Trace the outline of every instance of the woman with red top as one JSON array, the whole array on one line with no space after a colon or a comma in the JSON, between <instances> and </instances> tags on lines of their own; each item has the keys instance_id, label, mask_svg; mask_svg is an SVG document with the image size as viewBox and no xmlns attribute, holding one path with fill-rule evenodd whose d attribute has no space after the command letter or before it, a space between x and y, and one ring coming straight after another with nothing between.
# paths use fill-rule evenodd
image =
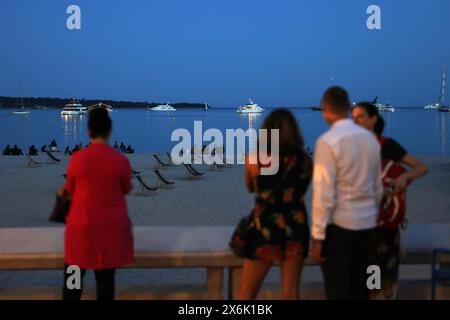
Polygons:
<instances>
[{"instance_id":1,"label":"woman with red top","mask_svg":"<svg viewBox=\"0 0 450 320\"><path fill-rule=\"evenodd\" d=\"M88 129L91 145L73 155L69 162L65 187L72 197L71 207L66 221L65 242L65 262L66 266L63 298L69 300L80 300L82 293L82 289L69 289L68 282L72 274L67 270L70 265L78 266L81 270L81 277L83 277L87 268L95 271L97 290L97 300L114 299L115 289L115 269L130 264L134 262L133 249L132 226L127 213L127 205L125 197L132 189L131 178L131 168L127 158L114 150L108 143L112 127L112 122L105 109L97 108L89 112Z\"/></svg>"}]
</instances>

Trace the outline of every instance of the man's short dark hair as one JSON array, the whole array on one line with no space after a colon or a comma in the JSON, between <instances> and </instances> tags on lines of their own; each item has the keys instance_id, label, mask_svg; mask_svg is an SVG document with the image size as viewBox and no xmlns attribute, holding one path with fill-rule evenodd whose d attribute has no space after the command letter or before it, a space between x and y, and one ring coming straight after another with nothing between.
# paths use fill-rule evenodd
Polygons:
<instances>
[{"instance_id":1,"label":"man's short dark hair","mask_svg":"<svg viewBox=\"0 0 450 320\"><path fill-rule=\"evenodd\" d=\"M90 134L90 138L106 138L110 134L112 127L112 122L110 118L106 109L102 108L95 108L89 111L88 120L88 127Z\"/></svg>"},{"instance_id":2,"label":"man's short dark hair","mask_svg":"<svg viewBox=\"0 0 450 320\"><path fill-rule=\"evenodd\" d=\"M326 90L323 96L323 103L327 105L332 113L339 113L337 114L348 113L350 110L350 103L347 91L341 87L335 86L330 88Z\"/></svg>"}]
</instances>

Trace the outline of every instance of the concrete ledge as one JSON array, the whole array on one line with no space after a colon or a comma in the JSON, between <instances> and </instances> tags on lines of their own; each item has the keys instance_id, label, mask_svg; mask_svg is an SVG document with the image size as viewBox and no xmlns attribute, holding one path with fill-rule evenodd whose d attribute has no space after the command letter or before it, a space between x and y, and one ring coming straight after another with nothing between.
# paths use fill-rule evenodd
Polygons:
<instances>
[{"instance_id":1,"label":"concrete ledge","mask_svg":"<svg viewBox=\"0 0 450 320\"><path fill-rule=\"evenodd\" d=\"M140 286L116 286L116 300L194 300L215 299L206 293L207 287L204 285L195 285L159 286L144 285ZM62 300L62 287L20 287L16 288L0 289L0 300ZM83 293L82 300L96 300L95 287L86 287Z\"/></svg>"}]
</instances>

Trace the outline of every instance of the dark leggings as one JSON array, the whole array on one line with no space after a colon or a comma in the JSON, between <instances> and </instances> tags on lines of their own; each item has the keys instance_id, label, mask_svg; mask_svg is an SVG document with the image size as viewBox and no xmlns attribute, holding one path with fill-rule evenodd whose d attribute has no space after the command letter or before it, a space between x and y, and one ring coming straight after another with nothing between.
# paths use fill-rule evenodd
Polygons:
<instances>
[{"instance_id":1,"label":"dark leggings","mask_svg":"<svg viewBox=\"0 0 450 320\"><path fill-rule=\"evenodd\" d=\"M100 270L94 270L96 282L96 286L97 300L113 300L115 295L115 269L104 269ZM63 300L80 300L82 295L83 289L83 280L86 270L84 269L80 269L81 273L81 279L80 281L81 285L81 289L69 289L67 286L67 279L74 273L67 273L68 264L65 264L64 273Z\"/></svg>"}]
</instances>

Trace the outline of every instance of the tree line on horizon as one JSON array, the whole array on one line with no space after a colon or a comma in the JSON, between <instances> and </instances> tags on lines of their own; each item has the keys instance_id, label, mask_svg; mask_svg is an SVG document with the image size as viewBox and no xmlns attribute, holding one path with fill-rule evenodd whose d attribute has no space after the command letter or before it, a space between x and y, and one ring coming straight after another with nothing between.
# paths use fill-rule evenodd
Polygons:
<instances>
[{"instance_id":1,"label":"tree line on horizon","mask_svg":"<svg viewBox=\"0 0 450 320\"><path fill-rule=\"evenodd\" d=\"M61 109L68 103L72 102L72 98L47 98L23 97L23 107L31 109L41 109L45 108L54 109ZM83 106L87 106L102 103L109 105L116 109L123 108L143 108L154 107L160 104L164 104L166 103L148 102L140 102L120 101L112 100L90 99L77 99ZM22 103L22 98L18 97L14 97L0 96L0 108L20 108ZM182 103L171 103L171 105L178 109L187 108L205 108L205 103ZM209 104L207 108L212 108Z\"/></svg>"}]
</instances>

